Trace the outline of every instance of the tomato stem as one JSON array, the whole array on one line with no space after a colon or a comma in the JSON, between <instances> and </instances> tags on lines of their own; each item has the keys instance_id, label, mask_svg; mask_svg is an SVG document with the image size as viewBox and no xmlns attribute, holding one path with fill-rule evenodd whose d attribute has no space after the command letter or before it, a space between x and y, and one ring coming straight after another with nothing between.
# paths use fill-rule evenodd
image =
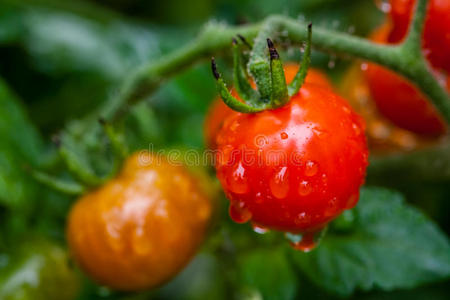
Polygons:
<instances>
[{"instance_id":1,"label":"tomato stem","mask_svg":"<svg viewBox=\"0 0 450 300\"><path fill-rule=\"evenodd\" d=\"M36 170L30 170L31 174L34 179L39 182L57 191L70 195L79 195L83 194L87 189L82 185L72 181L71 182L59 179L60 178L53 177L46 173Z\"/></svg>"}]
</instances>

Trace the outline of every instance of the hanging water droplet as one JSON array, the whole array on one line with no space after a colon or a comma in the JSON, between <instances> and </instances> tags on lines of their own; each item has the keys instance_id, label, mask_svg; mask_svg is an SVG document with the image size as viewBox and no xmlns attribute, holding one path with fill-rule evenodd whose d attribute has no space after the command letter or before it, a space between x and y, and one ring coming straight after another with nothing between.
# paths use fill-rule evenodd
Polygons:
<instances>
[{"instance_id":1,"label":"hanging water droplet","mask_svg":"<svg viewBox=\"0 0 450 300\"><path fill-rule=\"evenodd\" d=\"M290 240L291 244L292 247L297 250L305 252L308 252L314 249L319 243L323 237L326 231L326 228L317 231L309 232L302 234L286 234L285 236Z\"/></svg>"},{"instance_id":2,"label":"hanging water droplet","mask_svg":"<svg viewBox=\"0 0 450 300\"><path fill-rule=\"evenodd\" d=\"M314 176L318 171L318 164L313 161L307 161L305 165L305 175L309 177Z\"/></svg>"},{"instance_id":3,"label":"hanging water droplet","mask_svg":"<svg viewBox=\"0 0 450 300\"><path fill-rule=\"evenodd\" d=\"M250 220L252 216L251 212L249 210L246 206L244 202L240 201L231 201L229 208L229 214L232 219L237 223L244 223Z\"/></svg>"},{"instance_id":4,"label":"hanging water droplet","mask_svg":"<svg viewBox=\"0 0 450 300\"><path fill-rule=\"evenodd\" d=\"M252 224L253 231L259 234L264 234L268 232L269 230L269 229L263 226L253 223Z\"/></svg>"},{"instance_id":5,"label":"hanging water droplet","mask_svg":"<svg viewBox=\"0 0 450 300\"><path fill-rule=\"evenodd\" d=\"M229 189L233 192L237 194L244 194L248 192L248 181L245 173L245 169L243 166L241 161L240 161L235 168L230 177L227 181Z\"/></svg>"},{"instance_id":6,"label":"hanging water droplet","mask_svg":"<svg viewBox=\"0 0 450 300\"><path fill-rule=\"evenodd\" d=\"M306 196L310 194L312 190L311 184L307 181L303 180L305 181L300 182L300 184L298 190L299 194L302 196Z\"/></svg>"},{"instance_id":7,"label":"hanging water droplet","mask_svg":"<svg viewBox=\"0 0 450 300\"><path fill-rule=\"evenodd\" d=\"M282 199L286 197L289 191L289 183L287 179L288 174L287 173L287 167L282 167L279 171L275 173L271 179L270 178L269 185L270 189L273 196L279 199Z\"/></svg>"}]
</instances>

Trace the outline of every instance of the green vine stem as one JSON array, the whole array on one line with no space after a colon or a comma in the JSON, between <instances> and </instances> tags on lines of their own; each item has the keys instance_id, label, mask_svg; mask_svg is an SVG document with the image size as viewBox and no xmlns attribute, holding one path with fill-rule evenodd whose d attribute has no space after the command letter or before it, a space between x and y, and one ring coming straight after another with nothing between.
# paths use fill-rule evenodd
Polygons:
<instances>
[{"instance_id":1,"label":"green vine stem","mask_svg":"<svg viewBox=\"0 0 450 300\"><path fill-rule=\"evenodd\" d=\"M202 59L208 58L220 51L230 47L232 38L238 35L242 35L248 40L253 40L266 23L275 24L281 30L287 31L289 39L294 43L304 42L307 38L307 23L282 16L270 16L261 23L248 25L229 27L215 23L209 23L196 39L187 45L137 70L124 84L118 94L109 101L100 109L100 115L107 119L116 118L121 115L125 107L142 99L150 94L164 81L185 68ZM428 0L418 0L413 22L408 36L404 43L397 45L386 45L376 44L363 38L352 36L346 33L316 27L312 39L312 45L319 50L341 54L374 62L389 68L403 75L417 85L429 98L440 112L445 120L450 124L450 97L433 75L420 49L420 39Z\"/></svg>"}]
</instances>

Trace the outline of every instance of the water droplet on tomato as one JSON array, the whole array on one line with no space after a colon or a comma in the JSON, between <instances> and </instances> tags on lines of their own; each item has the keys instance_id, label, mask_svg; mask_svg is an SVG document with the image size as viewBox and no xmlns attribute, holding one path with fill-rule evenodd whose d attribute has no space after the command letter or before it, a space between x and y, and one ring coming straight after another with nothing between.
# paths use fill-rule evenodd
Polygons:
<instances>
[{"instance_id":1,"label":"water droplet on tomato","mask_svg":"<svg viewBox=\"0 0 450 300\"><path fill-rule=\"evenodd\" d=\"M302 212L298 214L294 220L294 223L297 225L305 225L309 223L311 219L310 215L305 212Z\"/></svg>"},{"instance_id":2,"label":"water droplet on tomato","mask_svg":"<svg viewBox=\"0 0 450 300\"><path fill-rule=\"evenodd\" d=\"M289 191L289 183L287 179L288 174L287 173L287 167L282 167L279 171L275 173L273 177L270 179L269 184L270 189L274 197L279 198L277 199L282 199L286 197Z\"/></svg>"},{"instance_id":3,"label":"water droplet on tomato","mask_svg":"<svg viewBox=\"0 0 450 300\"><path fill-rule=\"evenodd\" d=\"M389 13L391 10L391 5L389 1L387 0L376 0L375 3L378 8L383 12L385 13Z\"/></svg>"},{"instance_id":4,"label":"water droplet on tomato","mask_svg":"<svg viewBox=\"0 0 450 300\"><path fill-rule=\"evenodd\" d=\"M244 194L248 192L248 181L245 173L245 169L242 164L242 162L239 162L234 169L229 179L228 180L228 187L233 193L240 194Z\"/></svg>"},{"instance_id":5,"label":"water droplet on tomato","mask_svg":"<svg viewBox=\"0 0 450 300\"><path fill-rule=\"evenodd\" d=\"M236 120L231 124L230 129L231 131L235 132L239 126L240 125L238 121Z\"/></svg>"},{"instance_id":6,"label":"water droplet on tomato","mask_svg":"<svg viewBox=\"0 0 450 300\"><path fill-rule=\"evenodd\" d=\"M305 196L310 194L312 190L311 184L307 181L303 180L305 181L301 181L299 186L298 191L301 196Z\"/></svg>"},{"instance_id":7,"label":"water droplet on tomato","mask_svg":"<svg viewBox=\"0 0 450 300\"><path fill-rule=\"evenodd\" d=\"M253 231L259 234L264 234L268 232L269 230L269 229L263 226L253 223L252 224Z\"/></svg>"},{"instance_id":8,"label":"water droplet on tomato","mask_svg":"<svg viewBox=\"0 0 450 300\"><path fill-rule=\"evenodd\" d=\"M142 227L138 227L134 232L132 235L132 243L131 243L133 251L138 255L145 255L151 251L151 246L149 242L148 237L144 235L144 231Z\"/></svg>"},{"instance_id":9,"label":"water droplet on tomato","mask_svg":"<svg viewBox=\"0 0 450 300\"><path fill-rule=\"evenodd\" d=\"M334 197L328 201L327 207L324 214L327 216L327 217L336 215L338 208L337 198L335 197Z\"/></svg>"},{"instance_id":10,"label":"water droplet on tomato","mask_svg":"<svg viewBox=\"0 0 450 300\"><path fill-rule=\"evenodd\" d=\"M355 192L357 193L352 194L347 201L345 209L350 209L354 207L357 203L359 199L359 192Z\"/></svg>"},{"instance_id":11,"label":"water droplet on tomato","mask_svg":"<svg viewBox=\"0 0 450 300\"><path fill-rule=\"evenodd\" d=\"M255 203L260 204L264 201L262 200L264 200L262 195L261 192L257 192L255 196Z\"/></svg>"},{"instance_id":12,"label":"water droplet on tomato","mask_svg":"<svg viewBox=\"0 0 450 300\"><path fill-rule=\"evenodd\" d=\"M366 63L362 63L360 67L362 71L366 71L368 68L368 64Z\"/></svg>"},{"instance_id":13,"label":"water droplet on tomato","mask_svg":"<svg viewBox=\"0 0 450 300\"><path fill-rule=\"evenodd\" d=\"M359 126L355 123L352 123L352 127L356 135L360 135L361 134L361 130Z\"/></svg>"},{"instance_id":14,"label":"water droplet on tomato","mask_svg":"<svg viewBox=\"0 0 450 300\"><path fill-rule=\"evenodd\" d=\"M225 145L222 150L218 154L218 160L219 166L224 166L230 163L232 159L232 157L233 147L230 145Z\"/></svg>"},{"instance_id":15,"label":"water droplet on tomato","mask_svg":"<svg viewBox=\"0 0 450 300\"><path fill-rule=\"evenodd\" d=\"M308 252L312 250L317 246L324 235L326 228L318 230L301 234L296 234L288 233L284 236L289 240L292 247L297 250L305 252Z\"/></svg>"},{"instance_id":16,"label":"water droplet on tomato","mask_svg":"<svg viewBox=\"0 0 450 300\"><path fill-rule=\"evenodd\" d=\"M314 240L314 234L312 233L306 233L302 235L301 240L295 243L291 243L291 246L295 249L304 252L308 252L315 248L317 245Z\"/></svg>"},{"instance_id":17,"label":"water droplet on tomato","mask_svg":"<svg viewBox=\"0 0 450 300\"><path fill-rule=\"evenodd\" d=\"M249 211L244 202L240 201L233 201L230 203L229 210L229 214L232 219L237 223L244 223L250 220L252 216L251 212Z\"/></svg>"},{"instance_id":18,"label":"water droplet on tomato","mask_svg":"<svg viewBox=\"0 0 450 300\"><path fill-rule=\"evenodd\" d=\"M287 139L288 138L288 134L285 132L283 132L280 134L282 140L283 139Z\"/></svg>"},{"instance_id":19,"label":"water droplet on tomato","mask_svg":"<svg viewBox=\"0 0 450 300\"><path fill-rule=\"evenodd\" d=\"M307 161L305 165L305 175L309 177L313 176L317 173L318 169L318 164L313 161Z\"/></svg>"}]
</instances>

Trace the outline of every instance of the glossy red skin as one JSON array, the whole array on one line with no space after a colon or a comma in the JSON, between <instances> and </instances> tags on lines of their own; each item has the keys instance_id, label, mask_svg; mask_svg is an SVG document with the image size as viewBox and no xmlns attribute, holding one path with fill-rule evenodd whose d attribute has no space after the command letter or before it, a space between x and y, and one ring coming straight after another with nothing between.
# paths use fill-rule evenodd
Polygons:
<instances>
[{"instance_id":1,"label":"glossy red skin","mask_svg":"<svg viewBox=\"0 0 450 300\"><path fill-rule=\"evenodd\" d=\"M225 119L224 124L217 137L218 152L216 165L217 175L230 202L230 215L236 222L244 222L250 220L256 225L276 230L297 233L313 232L320 229L344 210L351 208L357 203L359 196L359 189L364 180L368 154L363 121L352 109L348 103L330 90L314 84L305 83L298 94L292 97L289 103L280 108L255 114L233 113ZM284 177L279 173L285 170ZM275 156L280 158L277 162Z\"/></svg>"},{"instance_id":2,"label":"glossy red skin","mask_svg":"<svg viewBox=\"0 0 450 300\"><path fill-rule=\"evenodd\" d=\"M369 63L365 73L372 97L375 102L378 109L382 114L397 126L416 133L424 135L436 136L444 133L446 129L445 124L436 110L424 94L415 86L403 77L390 70L375 64ZM372 40L379 43L386 43L391 28L387 23L374 33L371 37ZM447 88L450 92L450 87L448 84Z\"/></svg>"},{"instance_id":3,"label":"glossy red skin","mask_svg":"<svg viewBox=\"0 0 450 300\"><path fill-rule=\"evenodd\" d=\"M233 112L222 100L219 96L218 98L214 100L210 107L205 120L204 131L205 140L208 148L212 149L216 149L215 139L218 132L222 126L224 119ZM323 72L317 69L310 68L305 79L306 82L316 84L331 90L333 89L331 83ZM285 65L284 70L287 82L289 83L294 79L300 65L291 63ZM240 97L234 89L231 92L233 96L238 98Z\"/></svg>"},{"instance_id":4,"label":"glossy red skin","mask_svg":"<svg viewBox=\"0 0 450 300\"><path fill-rule=\"evenodd\" d=\"M427 12L423 37L423 48L428 59L435 68L444 70L450 72L450 0L430 0ZM393 24L393 29L389 36L388 41L391 43L397 43L403 40L407 33L413 11L415 0L391 0L391 9L390 14Z\"/></svg>"}]
</instances>

